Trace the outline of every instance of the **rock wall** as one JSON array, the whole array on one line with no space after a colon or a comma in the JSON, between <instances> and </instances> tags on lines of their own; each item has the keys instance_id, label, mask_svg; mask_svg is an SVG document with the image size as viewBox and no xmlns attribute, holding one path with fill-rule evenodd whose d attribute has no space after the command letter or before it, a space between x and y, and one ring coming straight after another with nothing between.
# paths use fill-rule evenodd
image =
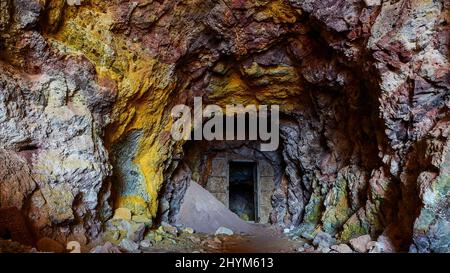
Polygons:
<instances>
[{"instance_id":1,"label":"rock wall","mask_svg":"<svg viewBox=\"0 0 450 273\"><path fill-rule=\"evenodd\" d=\"M442 252L450 250L449 171L449 44L448 25L450 5L448 1L415 0L381 1L256 0L252 1L148 0L124 1L81 0L81 6L68 6L64 0L0 0L0 146L10 159L24 166L19 173L7 163L0 163L1 207L15 206L28 216L38 236L50 236L63 241L69 236L93 238L99 233L102 222L110 217L111 205L130 208L136 214L157 217L159 200L179 162L183 155L183 142L174 142L170 137L171 120L169 110L181 102L192 106L194 96L203 96L204 103L280 104L285 120L281 127L282 153L286 177L272 198L272 204L282 201L286 204L281 223L308 237L320 229L344 240L369 232L373 237L384 234L394 241L398 249L422 252ZM26 183L14 197L5 197L18 183Z\"/></svg>"}]
</instances>

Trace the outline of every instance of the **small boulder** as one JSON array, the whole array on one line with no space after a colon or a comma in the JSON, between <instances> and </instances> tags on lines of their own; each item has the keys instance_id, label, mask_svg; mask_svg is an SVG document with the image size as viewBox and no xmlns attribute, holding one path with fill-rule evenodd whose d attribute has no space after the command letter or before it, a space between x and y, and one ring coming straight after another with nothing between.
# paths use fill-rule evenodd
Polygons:
<instances>
[{"instance_id":1,"label":"small boulder","mask_svg":"<svg viewBox=\"0 0 450 273\"><path fill-rule=\"evenodd\" d=\"M107 222L105 227L107 231L118 231L125 232L129 230L131 225L131 222L127 220L123 219L112 219Z\"/></svg>"},{"instance_id":2,"label":"small boulder","mask_svg":"<svg viewBox=\"0 0 450 273\"><path fill-rule=\"evenodd\" d=\"M381 0L364 0L365 3L367 7L380 6L381 4Z\"/></svg>"},{"instance_id":3,"label":"small boulder","mask_svg":"<svg viewBox=\"0 0 450 273\"><path fill-rule=\"evenodd\" d=\"M120 237L121 235L119 230L106 230L103 234L103 240L111 242L115 244L118 244L120 240Z\"/></svg>"},{"instance_id":4,"label":"small boulder","mask_svg":"<svg viewBox=\"0 0 450 273\"><path fill-rule=\"evenodd\" d=\"M117 209L116 209L114 214L113 219L118 219L131 220L132 216L131 215L131 211L129 209L125 208L119 208Z\"/></svg>"},{"instance_id":5,"label":"small boulder","mask_svg":"<svg viewBox=\"0 0 450 273\"><path fill-rule=\"evenodd\" d=\"M135 223L137 224L132 224L130 225L128 230L127 231L127 237L128 239L133 241L136 242L143 240L145 231L145 224L143 223Z\"/></svg>"},{"instance_id":6,"label":"small boulder","mask_svg":"<svg viewBox=\"0 0 450 273\"><path fill-rule=\"evenodd\" d=\"M174 236L177 236L178 234L178 229L175 227L167 223L163 222L162 221L161 226L163 231Z\"/></svg>"},{"instance_id":7,"label":"small boulder","mask_svg":"<svg viewBox=\"0 0 450 273\"><path fill-rule=\"evenodd\" d=\"M346 244L338 244L340 245L335 245L331 246L331 249L334 250L339 253L351 253L353 252L351 248Z\"/></svg>"},{"instance_id":8,"label":"small boulder","mask_svg":"<svg viewBox=\"0 0 450 273\"><path fill-rule=\"evenodd\" d=\"M322 253L328 253L332 250L328 247L319 247L317 250L317 252Z\"/></svg>"},{"instance_id":9,"label":"small boulder","mask_svg":"<svg viewBox=\"0 0 450 273\"><path fill-rule=\"evenodd\" d=\"M333 240L330 234L323 232L318 232L313 241L312 244L317 247L328 248L332 245L332 242Z\"/></svg>"},{"instance_id":10,"label":"small boulder","mask_svg":"<svg viewBox=\"0 0 450 273\"><path fill-rule=\"evenodd\" d=\"M370 251L376 247L377 242L375 241L369 241L371 242L367 243L366 248L369 253L370 253Z\"/></svg>"},{"instance_id":11,"label":"small boulder","mask_svg":"<svg viewBox=\"0 0 450 273\"><path fill-rule=\"evenodd\" d=\"M151 241L149 239L146 239L142 240L139 244L141 248L150 248L152 245Z\"/></svg>"},{"instance_id":12,"label":"small boulder","mask_svg":"<svg viewBox=\"0 0 450 273\"><path fill-rule=\"evenodd\" d=\"M303 252L309 253L313 253L315 250L316 249L312 246L308 246L310 247L305 247L305 251Z\"/></svg>"},{"instance_id":13,"label":"small boulder","mask_svg":"<svg viewBox=\"0 0 450 273\"><path fill-rule=\"evenodd\" d=\"M162 240L162 236L159 232L155 231L150 231L145 235L145 239L148 239L150 242L154 243ZM159 239L161 240L156 240Z\"/></svg>"},{"instance_id":14,"label":"small boulder","mask_svg":"<svg viewBox=\"0 0 450 273\"><path fill-rule=\"evenodd\" d=\"M187 227L188 228L184 228L183 231L182 229L183 233L189 234L193 234L194 232L195 231L191 228Z\"/></svg>"},{"instance_id":15,"label":"small boulder","mask_svg":"<svg viewBox=\"0 0 450 273\"><path fill-rule=\"evenodd\" d=\"M377 240L377 242L373 243L372 242L368 244L368 249L370 253L393 253L395 252L395 248L391 241L387 236L381 235Z\"/></svg>"},{"instance_id":16,"label":"small boulder","mask_svg":"<svg viewBox=\"0 0 450 273\"><path fill-rule=\"evenodd\" d=\"M143 239L146 227L144 223L136 223L128 220L122 219L112 219L107 222L106 227L103 238L108 241L113 242L111 243L118 244L124 237L135 242L141 241Z\"/></svg>"},{"instance_id":17,"label":"small boulder","mask_svg":"<svg viewBox=\"0 0 450 273\"><path fill-rule=\"evenodd\" d=\"M240 218L244 221L250 221L250 217L246 214L242 214L241 216L240 214Z\"/></svg>"},{"instance_id":18,"label":"small boulder","mask_svg":"<svg viewBox=\"0 0 450 273\"><path fill-rule=\"evenodd\" d=\"M160 234L156 234L154 237L155 242L159 242L163 240L163 238Z\"/></svg>"},{"instance_id":19,"label":"small boulder","mask_svg":"<svg viewBox=\"0 0 450 273\"><path fill-rule=\"evenodd\" d=\"M230 236L234 234L232 230L228 228L224 227L220 227L216 230L215 234L216 236L219 235L225 235Z\"/></svg>"},{"instance_id":20,"label":"small boulder","mask_svg":"<svg viewBox=\"0 0 450 273\"><path fill-rule=\"evenodd\" d=\"M133 216L132 217L132 221L136 222L137 223L142 223L146 225L147 226L151 226L152 224L152 220L146 216L144 215L135 215Z\"/></svg>"},{"instance_id":21,"label":"small boulder","mask_svg":"<svg viewBox=\"0 0 450 273\"><path fill-rule=\"evenodd\" d=\"M370 235L364 235L350 240L350 244L354 250L360 253L365 253L368 251L367 246L371 239Z\"/></svg>"},{"instance_id":22,"label":"small boulder","mask_svg":"<svg viewBox=\"0 0 450 273\"><path fill-rule=\"evenodd\" d=\"M47 237L42 237L37 243L37 249L42 252L49 252L60 253L65 252L65 250L64 246L60 243L52 239Z\"/></svg>"},{"instance_id":23,"label":"small boulder","mask_svg":"<svg viewBox=\"0 0 450 273\"><path fill-rule=\"evenodd\" d=\"M139 251L139 244L131 240L127 239L124 239L120 242L119 247L121 248L127 252L134 253L140 252Z\"/></svg>"},{"instance_id":24,"label":"small boulder","mask_svg":"<svg viewBox=\"0 0 450 273\"><path fill-rule=\"evenodd\" d=\"M96 246L95 248L91 249L90 253L121 253L120 249L116 246L114 245L110 242L106 242L104 245Z\"/></svg>"}]
</instances>

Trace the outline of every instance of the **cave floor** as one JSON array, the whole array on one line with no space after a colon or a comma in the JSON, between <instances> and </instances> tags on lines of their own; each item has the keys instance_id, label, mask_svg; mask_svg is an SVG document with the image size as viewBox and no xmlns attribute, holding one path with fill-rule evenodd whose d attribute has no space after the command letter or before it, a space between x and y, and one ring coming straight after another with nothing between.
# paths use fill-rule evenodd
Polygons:
<instances>
[{"instance_id":1,"label":"cave floor","mask_svg":"<svg viewBox=\"0 0 450 273\"><path fill-rule=\"evenodd\" d=\"M123 246L119 246L119 242L114 242L102 239L92 242L88 245L81 245L81 253L90 253L96 247L103 245L108 242L113 243L114 247L118 247L119 252L125 253L129 252L134 253L284 253L307 252L313 252L314 248L309 246L305 240L296 236L292 237L286 235L270 226L258 225L258 229L254 234L248 235L219 235L199 233L180 232L179 230L173 233L163 231L162 227L155 230L149 230L143 240L136 242L140 247L134 250L130 250ZM37 250L33 247L24 246L19 243L8 240L0 240L0 253L10 253L39 252L44 250ZM54 250L50 249L43 252L69 252L68 250L64 251L62 245ZM103 252L93 252L96 253L119 253L107 249ZM146 247L145 241L150 242Z\"/></svg>"},{"instance_id":2,"label":"cave floor","mask_svg":"<svg viewBox=\"0 0 450 273\"><path fill-rule=\"evenodd\" d=\"M144 253L178 252L189 253L276 253L287 253L298 252L297 249L305 244L305 241L298 239L293 239L270 228L263 228L255 234L249 235L217 235L197 234L181 235L176 238L165 238L148 249L143 249Z\"/></svg>"}]
</instances>

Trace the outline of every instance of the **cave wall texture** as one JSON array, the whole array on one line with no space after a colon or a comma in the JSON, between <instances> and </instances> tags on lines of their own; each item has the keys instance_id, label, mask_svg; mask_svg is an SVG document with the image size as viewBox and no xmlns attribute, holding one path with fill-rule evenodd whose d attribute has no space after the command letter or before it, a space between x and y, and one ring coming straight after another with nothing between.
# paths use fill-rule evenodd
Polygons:
<instances>
[{"instance_id":1,"label":"cave wall texture","mask_svg":"<svg viewBox=\"0 0 450 273\"><path fill-rule=\"evenodd\" d=\"M172 175L184 156L183 143L173 141L170 136L171 125L170 108L181 103L192 105L194 96L203 96L204 103L227 104L280 104L282 113L280 151L286 177L278 183L272 198L272 218L282 227L295 227L305 238L320 229L344 241L361 234L386 235L402 250L418 252L450 252L450 145L448 137L450 132L449 34L450 4L449 0L233 0L82 0L80 6L70 6L63 0L0 0L0 207L17 207L26 216L37 236L49 236L64 242L68 237L86 241L96 237L115 207L129 207L135 214L156 217L161 213L160 198L172 182Z\"/></svg>"}]
</instances>

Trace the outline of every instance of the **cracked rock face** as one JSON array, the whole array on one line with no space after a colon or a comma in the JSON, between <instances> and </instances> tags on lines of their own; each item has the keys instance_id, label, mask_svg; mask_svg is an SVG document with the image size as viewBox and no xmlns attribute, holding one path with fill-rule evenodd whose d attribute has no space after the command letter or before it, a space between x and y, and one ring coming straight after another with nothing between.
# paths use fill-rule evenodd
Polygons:
<instances>
[{"instance_id":1,"label":"cracked rock face","mask_svg":"<svg viewBox=\"0 0 450 273\"><path fill-rule=\"evenodd\" d=\"M16 207L26 216L37 237L51 237L64 243L67 239L88 240L97 237L103 224L111 217L112 207L127 207L135 214L157 219L162 211L176 213L191 175L179 161L199 160L186 149L186 143L174 141L170 136L171 124L170 109L177 104L193 105L193 96L202 96L205 104L279 104L283 116L280 131L281 144L277 156L281 174L272 196L272 224L293 229L301 235L311 239L322 231L344 242L368 233L374 241L379 237L388 238L397 250L420 252L450 252L449 157L449 31L450 7L448 1L403 0L397 1L355 0L200 1L194 0L178 1L81 1L81 6L69 6L62 1L0 0L0 159L0 207Z\"/></svg>"}]
</instances>

